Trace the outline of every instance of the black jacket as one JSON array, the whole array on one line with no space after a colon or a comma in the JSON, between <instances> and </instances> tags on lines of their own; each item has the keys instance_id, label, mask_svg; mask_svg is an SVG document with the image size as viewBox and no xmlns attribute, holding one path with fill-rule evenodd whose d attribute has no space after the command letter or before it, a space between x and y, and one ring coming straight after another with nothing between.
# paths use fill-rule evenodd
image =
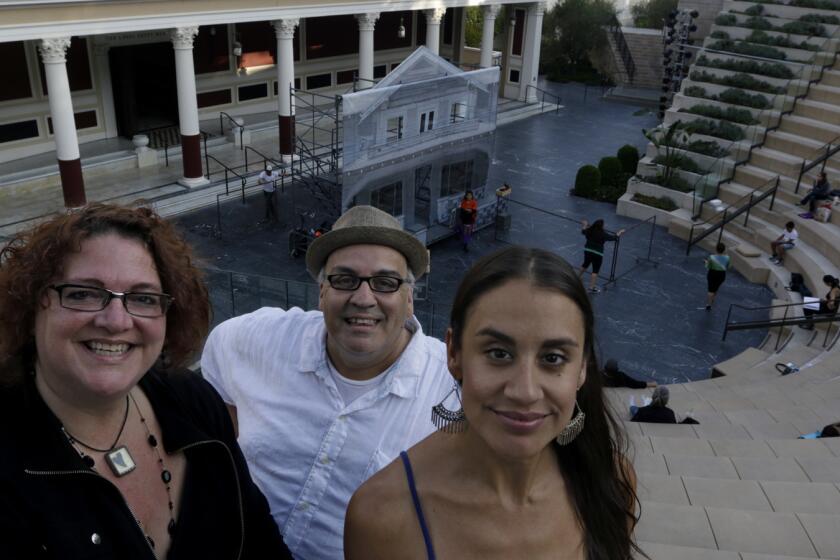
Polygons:
<instances>
[{"instance_id":1,"label":"black jacket","mask_svg":"<svg viewBox=\"0 0 840 560\"><path fill-rule=\"evenodd\" d=\"M677 423L675 413L671 409L666 406L657 406L649 405L638 409L638 410L631 420L634 422L657 423L668 423L673 424Z\"/></svg>"},{"instance_id":2,"label":"black jacket","mask_svg":"<svg viewBox=\"0 0 840 560\"><path fill-rule=\"evenodd\" d=\"M154 554L122 495L113 484L87 467L60 431L60 423L35 390L34 378L29 377L22 385L0 389L0 557L7 560L30 559L87 559L154 560ZM166 374L150 370L139 383L154 409L162 431L162 444L168 452L183 450L187 460L187 472L168 560L207 559L291 558L272 518L265 498L253 482L235 438L232 422L221 398L199 375L188 372Z\"/></svg>"}]
</instances>

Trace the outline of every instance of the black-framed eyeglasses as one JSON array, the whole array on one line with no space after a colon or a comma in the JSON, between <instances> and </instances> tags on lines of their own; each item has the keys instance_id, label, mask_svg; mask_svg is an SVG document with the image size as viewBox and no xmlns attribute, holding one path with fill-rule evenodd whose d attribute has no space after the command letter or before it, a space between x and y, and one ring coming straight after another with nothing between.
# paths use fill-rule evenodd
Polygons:
<instances>
[{"instance_id":1,"label":"black-framed eyeglasses","mask_svg":"<svg viewBox=\"0 0 840 560\"><path fill-rule=\"evenodd\" d=\"M401 278L390 276L379 276L363 277L351 274L334 274L326 277L331 287L337 290L348 291L354 291L359 288L362 282L366 282L372 291L382 293L392 293L398 291L407 280Z\"/></svg>"},{"instance_id":2,"label":"black-framed eyeglasses","mask_svg":"<svg viewBox=\"0 0 840 560\"><path fill-rule=\"evenodd\" d=\"M48 287L59 294L60 305L67 309L86 312L96 312L105 309L114 298L121 300L127 313L135 316L147 318L155 318L165 315L175 298L167 294L144 292L117 292L99 287L71 284L49 285Z\"/></svg>"}]
</instances>

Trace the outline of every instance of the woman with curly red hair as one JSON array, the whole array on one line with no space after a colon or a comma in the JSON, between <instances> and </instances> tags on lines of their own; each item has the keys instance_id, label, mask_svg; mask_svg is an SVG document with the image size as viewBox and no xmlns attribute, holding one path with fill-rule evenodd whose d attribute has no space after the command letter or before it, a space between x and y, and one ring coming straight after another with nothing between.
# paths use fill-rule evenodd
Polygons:
<instances>
[{"instance_id":1,"label":"woman with curly red hair","mask_svg":"<svg viewBox=\"0 0 840 560\"><path fill-rule=\"evenodd\" d=\"M61 215L14 236L0 254L0 437L5 444L0 459L0 536L5 557L15 558L211 558L290 557L271 517L266 501L251 479L222 399L200 376L182 369L201 346L209 325L210 310L207 290L189 247L172 226L149 209L96 204Z\"/></svg>"}]
</instances>

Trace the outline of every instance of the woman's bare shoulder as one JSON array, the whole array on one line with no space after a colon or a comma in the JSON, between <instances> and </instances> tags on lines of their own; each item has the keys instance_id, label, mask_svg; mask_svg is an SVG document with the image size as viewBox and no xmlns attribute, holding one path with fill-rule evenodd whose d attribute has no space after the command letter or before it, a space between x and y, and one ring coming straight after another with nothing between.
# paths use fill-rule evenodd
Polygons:
<instances>
[{"instance_id":1,"label":"woman's bare shoulder","mask_svg":"<svg viewBox=\"0 0 840 560\"><path fill-rule=\"evenodd\" d=\"M371 559L413 558L412 551L423 550L416 547L416 535L419 531L418 523L412 504L402 460L398 458L369 479L354 493L349 504L345 521L344 542L345 560Z\"/></svg>"}]
</instances>

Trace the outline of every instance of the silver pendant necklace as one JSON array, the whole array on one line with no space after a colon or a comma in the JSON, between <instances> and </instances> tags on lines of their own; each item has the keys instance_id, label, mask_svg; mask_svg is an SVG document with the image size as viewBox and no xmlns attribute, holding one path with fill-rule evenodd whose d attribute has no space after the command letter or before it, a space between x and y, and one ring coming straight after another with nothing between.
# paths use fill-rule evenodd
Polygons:
<instances>
[{"instance_id":1,"label":"silver pendant necklace","mask_svg":"<svg viewBox=\"0 0 840 560\"><path fill-rule=\"evenodd\" d=\"M78 438L70 433L62 424L61 429L65 436L71 444L77 444L89 450L105 454L105 461L115 476L122 477L135 469L136 465L127 447L123 446L116 447L124 431L127 421L129 410L129 396L127 395L125 401L125 410L123 419L119 430L112 444L107 448L97 448L82 441ZM88 467L93 468L95 461L90 456L80 452L82 459Z\"/></svg>"}]
</instances>

